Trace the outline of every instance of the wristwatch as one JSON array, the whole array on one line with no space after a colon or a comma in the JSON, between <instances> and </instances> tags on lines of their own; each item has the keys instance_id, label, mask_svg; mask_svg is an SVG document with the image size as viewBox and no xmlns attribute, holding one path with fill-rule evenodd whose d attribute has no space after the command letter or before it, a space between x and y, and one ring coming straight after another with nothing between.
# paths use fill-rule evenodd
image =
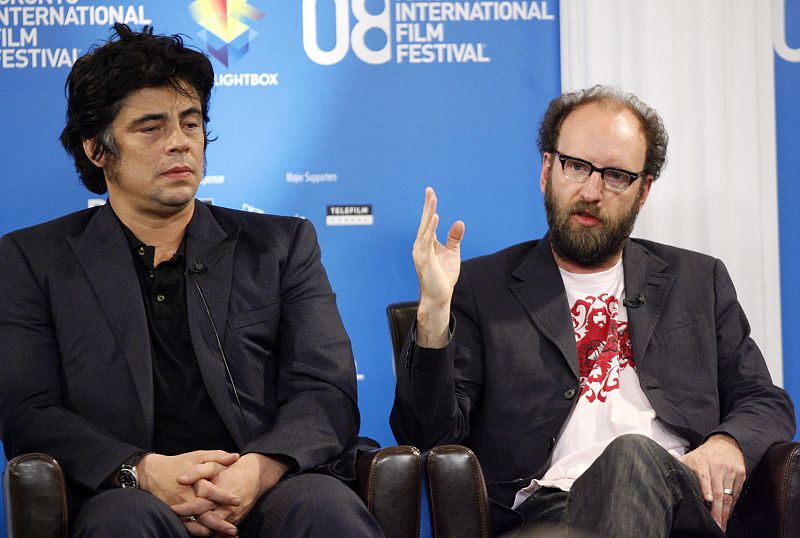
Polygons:
<instances>
[{"instance_id":1,"label":"wristwatch","mask_svg":"<svg viewBox=\"0 0 800 538\"><path fill-rule=\"evenodd\" d=\"M128 458L120 467L116 477L116 481L121 488L130 488L139 489L139 481L136 466L142 458L152 453L150 452L139 452Z\"/></svg>"},{"instance_id":2,"label":"wristwatch","mask_svg":"<svg viewBox=\"0 0 800 538\"><path fill-rule=\"evenodd\" d=\"M121 465L118 475L118 481L121 488L130 488L139 489L138 475L137 473L136 466L126 463Z\"/></svg>"}]
</instances>

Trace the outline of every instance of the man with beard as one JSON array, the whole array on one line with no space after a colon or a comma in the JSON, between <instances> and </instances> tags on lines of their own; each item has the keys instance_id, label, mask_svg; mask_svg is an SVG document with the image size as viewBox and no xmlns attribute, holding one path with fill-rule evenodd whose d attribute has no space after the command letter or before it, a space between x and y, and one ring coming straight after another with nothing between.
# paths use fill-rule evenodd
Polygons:
<instances>
[{"instance_id":1,"label":"man with beard","mask_svg":"<svg viewBox=\"0 0 800 538\"><path fill-rule=\"evenodd\" d=\"M723 263L709 256L630 237L634 222L664 164L668 137L658 114L633 95L598 86L562 95L551 102L540 126L541 178L549 231L541 240L523 243L461 264L459 246L466 228L459 220L451 228L445 245L437 242L436 194L428 188L413 255L421 289L417 316L399 372L391 423L398 441L426 448L456 442L473 448L483 466L492 503L492 520L496 534L529 525L545 524L570 534L585 533L600 536L722 536L748 476L771 444L790 439L794 432L793 406L785 392L773 385L761 353L749 336L749 328Z\"/></svg>"}]
</instances>

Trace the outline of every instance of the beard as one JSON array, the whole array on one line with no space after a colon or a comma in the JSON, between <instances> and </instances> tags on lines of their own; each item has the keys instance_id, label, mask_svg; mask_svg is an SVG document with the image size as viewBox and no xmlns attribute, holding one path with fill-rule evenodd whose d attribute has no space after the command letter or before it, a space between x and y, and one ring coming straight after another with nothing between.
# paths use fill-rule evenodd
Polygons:
<instances>
[{"instance_id":1,"label":"beard","mask_svg":"<svg viewBox=\"0 0 800 538\"><path fill-rule=\"evenodd\" d=\"M632 231L640 208L639 204L642 192L641 186L630 208L620 215L611 215L599 209L595 203L579 201L569 206L561 205L553 193L552 170L546 184L544 201L549 231L549 238L552 248L559 257L586 268L593 268L601 266L619 254ZM579 212L583 212L601 221L600 225L589 227L571 223L571 216Z\"/></svg>"}]
</instances>

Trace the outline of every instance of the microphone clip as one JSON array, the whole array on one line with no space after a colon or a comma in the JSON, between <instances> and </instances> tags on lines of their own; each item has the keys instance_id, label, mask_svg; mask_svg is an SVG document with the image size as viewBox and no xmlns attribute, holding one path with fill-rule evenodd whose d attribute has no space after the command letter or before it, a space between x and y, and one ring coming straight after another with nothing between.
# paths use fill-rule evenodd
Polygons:
<instances>
[{"instance_id":1,"label":"microphone clip","mask_svg":"<svg viewBox=\"0 0 800 538\"><path fill-rule=\"evenodd\" d=\"M631 299L627 299L627 298L623 300L623 305L628 308L637 308L641 306L646 304L646 299L643 293L640 293L637 298Z\"/></svg>"}]
</instances>

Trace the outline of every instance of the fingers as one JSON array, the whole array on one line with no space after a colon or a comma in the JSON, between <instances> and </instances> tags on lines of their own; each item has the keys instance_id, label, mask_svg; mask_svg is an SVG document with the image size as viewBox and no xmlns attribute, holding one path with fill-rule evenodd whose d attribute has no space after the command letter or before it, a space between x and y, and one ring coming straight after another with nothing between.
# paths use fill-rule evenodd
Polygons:
<instances>
[{"instance_id":1,"label":"fingers","mask_svg":"<svg viewBox=\"0 0 800 538\"><path fill-rule=\"evenodd\" d=\"M421 240L425 236L430 236L430 229L433 217L436 215L436 207L437 201L435 193L431 187L427 187L425 190L425 199L419 227L418 229L417 240ZM435 225L434 227L434 235L435 233Z\"/></svg>"},{"instance_id":2,"label":"fingers","mask_svg":"<svg viewBox=\"0 0 800 538\"><path fill-rule=\"evenodd\" d=\"M190 517L216 508L217 504L205 498L196 497L191 500L179 504L173 505L170 508L174 513L183 518Z\"/></svg>"},{"instance_id":3,"label":"fingers","mask_svg":"<svg viewBox=\"0 0 800 538\"><path fill-rule=\"evenodd\" d=\"M712 517L724 532L727 519L723 517L725 510L725 497L731 497L723 494L724 484L723 477L718 473L712 473L710 478L712 495L711 512Z\"/></svg>"},{"instance_id":4,"label":"fingers","mask_svg":"<svg viewBox=\"0 0 800 538\"><path fill-rule=\"evenodd\" d=\"M215 462L227 466L231 465L239 459L240 455L236 453L232 453L220 450L200 450L192 453L196 462L198 463L209 462Z\"/></svg>"},{"instance_id":5,"label":"fingers","mask_svg":"<svg viewBox=\"0 0 800 538\"><path fill-rule=\"evenodd\" d=\"M227 466L219 463L209 461L192 466L185 470L182 474L178 476L177 480L178 484L190 486L201 479L212 480L218 473L227 468Z\"/></svg>"},{"instance_id":6,"label":"fingers","mask_svg":"<svg viewBox=\"0 0 800 538\"><path fill-rule=\"evenodd\" d=\"M192 486L194 491L197 496L221 505L237 506L241 503L241 499L235 495L207 480L203 479L199 480Z\"/></svg>"},{"instance_id":7,"label":"fingers","mask_svg":"<svg viewBox=\"0 0 800 538\"><path fill-rule=\"evenodd\" d=\"M211 536L215 534L219 534L229 536L236 536L238 533L236 526L228 522L218 514L212 511L208 511L196 516L185 516L181 517L184 524L191 535L196 536Z\"/></svg>"}]
</instances>

